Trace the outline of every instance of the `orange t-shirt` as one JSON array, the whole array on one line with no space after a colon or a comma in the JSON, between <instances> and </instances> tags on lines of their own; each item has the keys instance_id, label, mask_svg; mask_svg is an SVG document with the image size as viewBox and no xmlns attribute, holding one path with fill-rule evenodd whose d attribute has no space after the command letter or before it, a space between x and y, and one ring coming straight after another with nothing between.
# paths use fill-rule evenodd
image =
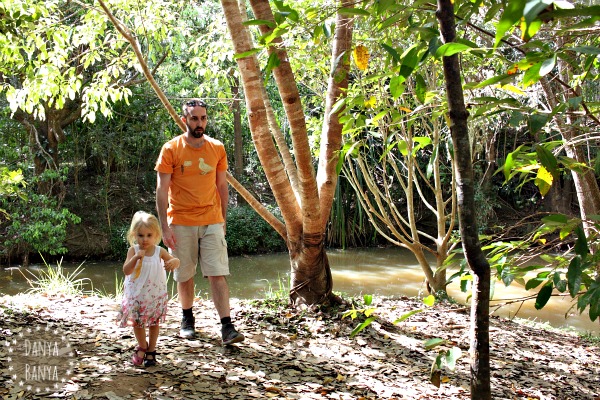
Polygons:
<instances>
[{"instance_id":1,"label":"orange t-shirt","mask_svg":"<svg viewBox=\"0 0 600 400\"><path fill-rule=\"evenodd\" d=\"M169 224L193 226L207 225L225 222L222 215L221 200L216 185L216 171L226 171L228 166L224 145L219 141L205 135L205 144L199 148L194 148L188 145L183 136L179 135L163 145L155 167L156 172L171 174L171 178L168 195L169 205L167 212Z\"/></svg>"}]
</instances>

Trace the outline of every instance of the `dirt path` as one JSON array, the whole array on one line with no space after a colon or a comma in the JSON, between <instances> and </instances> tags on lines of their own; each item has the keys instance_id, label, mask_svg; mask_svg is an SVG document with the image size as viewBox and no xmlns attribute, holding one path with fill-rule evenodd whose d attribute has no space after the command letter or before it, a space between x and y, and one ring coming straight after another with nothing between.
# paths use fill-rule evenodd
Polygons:
<instances>
[{"instance_id":1,"label":"dirt path","mask_svg":"<svg viewBox=\"0 0 600 400\"><path fill-rule=\"evenodd\" d=\"M282 306L277 312L253 302L232 302L233 312L238 327L248 337L242 344L225 348L220 345L218 326L211 302L198 299L195 308L199 340L185 340L177 338L180 316L178 304L171 302L166 324L162 327L158 345L159 365L149 368L131 366L130 358L135 342L130 329L118 329L114 323L117 305L114 300L94 297L48 298L41 296L8 296L0 299L0 370L3 383L0 393L3 399L34 398L105 399L337 399L469 399L468 330L468 312L456 306L442 305L426 310L397 325L390 323L406 312L422 306L412 299L374 299L379 319L353 340L348 336L358 322L341 316L341 312L334 316L296 311ZM498 399L600 399L600 350L597 343L587 342L572 334L545 331L493 317L491 329L493 398ZM425 350L422 342L431 338L442 338L459 347L463 353L455 371L443 370L440 388L429 383L429 372L438 349Z\"/></svg>"}]
</instances>

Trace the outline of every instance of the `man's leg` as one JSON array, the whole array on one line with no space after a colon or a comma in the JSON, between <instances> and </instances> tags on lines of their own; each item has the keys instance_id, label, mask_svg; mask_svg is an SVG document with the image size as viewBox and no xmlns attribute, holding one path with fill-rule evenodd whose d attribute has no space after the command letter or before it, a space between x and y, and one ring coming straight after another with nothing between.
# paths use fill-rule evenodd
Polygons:
<instances>
[{"instance_id":1,"label":"man's leg","mask_svg":"<svg viewBox=\"0 0 600 400\"><path fill-rule=\"evenodd\" d=\"M193 277L184 282L178 282L177 285L178 295L179 299L182 309L187 309L192 308L195 295L194 290L195 292L195 283Z\"/></svg>"},{"instance_id":2,"label":"man's leg","mask_svg":"<svg viewBox=\"0 0 600 400\"><path fill-rule=\"evenodd\" d=\"M182 319L180 333L181 337L190 339L195 337L195 319L193 313L193 303L195 296L195 289L194 276L196 272L196 267L198 259L198 234L197 227L179 226L173 224L172 229L177 242L177 248L172 252L174 256L180 259L180 267L174 270L174 280L177 281L177 288L179 300L182 308Z\"/></svg>"},{"instance_id":3,"label":"man's leg","mask_svg":"<svg viewBox=\"0 0 600 400\"><path fill-rule=\"evenodd\" d=\"M194 290L195 289L194 278L193 277L184 282L178 282L177 285L178 295L182 310L182 320L180 330L180 335L182 338L191 339L196 336L195 327L195 319L193 315L193 303L195 295Z\"/></svg>"},{"instance_id":4,"label":"man's leg","mask_svg":"<svg viewBox=\"0 0 600 400\"><path fill-rule=\"evenodd\" d=\"M229 274L229 269L227 247L222 224L209 225L202 236L200 243L201 265L203 275L208 278L213 302L218 313L222 327L221 329L223 344L227 345L240 342L244 340L244 336L236 330L231 320L230 313L229 288L226 278Z\"/></svg>"},{"instance_id":5,"label":"man's leg","mask_svg":"<svg viewBox=\"0 0 600 400\"><path fill-rule=\"evenodd\" d=\"M225 276L209 276L208 278L211 290L212 299L216 309L221 319L225 317L230 317L230 313L229 292L228 284Z\"/></svg>"},{"instance_id":6,"label":"man's leg","mask_svg":"<svg viewBox=\"0 0 600 400\"><path fill-rule=\"evenodd\" d=\"M230 313L229 290L227 281L225 276L208 276L213 302L219 315L222 326L221 329L223 345L228 345L242 341L246 338L236 330L231 320Z\"/></svg>"}]
</instances>

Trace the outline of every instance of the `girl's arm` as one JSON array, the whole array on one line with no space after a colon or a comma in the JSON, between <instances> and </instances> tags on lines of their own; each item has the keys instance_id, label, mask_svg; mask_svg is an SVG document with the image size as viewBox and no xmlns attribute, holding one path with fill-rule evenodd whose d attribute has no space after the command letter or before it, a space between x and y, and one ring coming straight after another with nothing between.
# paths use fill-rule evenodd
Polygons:
<instances>
[{"instance_id":1,"label":"girl's arm","mask_svg":"<svg viewBox=\"0 0 600 400\"><path fill-rule=\"evenodd\" d=\"M161 258L164 262L164 267L166 271L173 271L174 269L178 268L180 264L180 260L177 258L173 256L165 249L159 246L160 250L160 256Z\"/></svg>"},{"instance_id":2,"label":"girl's arm","mask_svg":"<svg viewBox=\"0 0 600 400\"><path fill-rule=\"evenodd\" d=\"M145 254L145 250L139 250L136 254L134 247L130 247L128 251L126 260L123 266L123 271L125 275L130 275L134 270L139 260L143 258Z\"/></svg>"}]
</instances>

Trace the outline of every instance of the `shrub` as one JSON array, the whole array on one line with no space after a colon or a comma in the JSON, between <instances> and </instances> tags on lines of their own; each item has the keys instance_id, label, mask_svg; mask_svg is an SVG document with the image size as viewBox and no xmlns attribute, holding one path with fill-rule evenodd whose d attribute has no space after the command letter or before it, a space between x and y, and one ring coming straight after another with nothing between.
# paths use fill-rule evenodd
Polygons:
<instances>
[{"instance_id":1,"label":"shrub","mask_svg":"<svg viewBox=\"0 0 600 400\"><path fill-rule=\"evenodd\" d=\"M247 206L241 206L237 207L229 208L227 222L227 235L228 251L229 255L234 255L258 253L280 252L286 250L285 242L278 233L251 208ZM277 216L277 209L275 213Z\"/></svg>"},{"instance_id":2,"label":"shrub","mask_svg":"<svg viewBox=\"0 0 600 400\"><path fill-rule=\"evenodd\" d=\"M112 260L120 260L124 261L128 251L129 247L126 237L129 226L126 221L121 223L115 224L112 225L110 230L109 245L109 258Z\"/></svg>"}]
</instances>

